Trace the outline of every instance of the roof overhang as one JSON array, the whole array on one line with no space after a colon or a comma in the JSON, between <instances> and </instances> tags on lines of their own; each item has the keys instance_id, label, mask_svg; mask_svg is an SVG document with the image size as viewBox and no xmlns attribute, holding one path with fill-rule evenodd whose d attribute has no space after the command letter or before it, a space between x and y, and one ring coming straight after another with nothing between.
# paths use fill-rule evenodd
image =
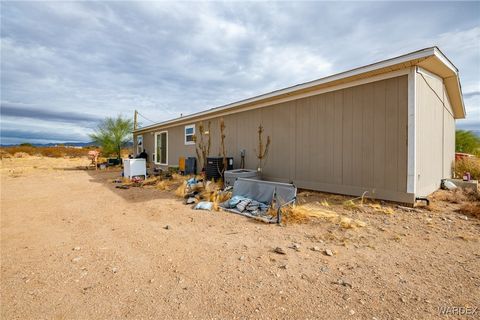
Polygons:
<instances>
[{"instance_id":1,"label":"roof overhang","mask_svg":"<svg viewBox=\"0 0 480 320\"><path fill-rule=\"evenodd\" d=\"M439 76L444 79L445 86L453 108L454 116L457 119L465 118L465 111L458 70L437 47L431 47L394 58L382 61L323 78L268 93L222 106L152 125L140 128L134 131L136 133L147 131L157 128L171 126L188 121L192 122L210 116L214 116L217 114L239 108L248 107L258 104L263 104L288 97L305 94L305 93L362 79L415 66L419 66Z\"/></svg>"}]
</instances>

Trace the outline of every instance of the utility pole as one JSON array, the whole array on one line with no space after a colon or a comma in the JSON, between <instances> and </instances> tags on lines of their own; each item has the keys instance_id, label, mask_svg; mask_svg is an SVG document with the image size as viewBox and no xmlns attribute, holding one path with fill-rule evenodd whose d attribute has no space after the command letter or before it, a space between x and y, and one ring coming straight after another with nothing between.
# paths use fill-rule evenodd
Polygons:
<instances>
[{"instance_id":1,"label":"utility pole","mask_svg":"<svg viewBox=\"0 0 480 320\"><path fill-rule=\"evenodd\" d=\"M137 130L138 123L137 120L138 111L136 109L134 112L134 130Z\"/></svg>"}]
</instances>

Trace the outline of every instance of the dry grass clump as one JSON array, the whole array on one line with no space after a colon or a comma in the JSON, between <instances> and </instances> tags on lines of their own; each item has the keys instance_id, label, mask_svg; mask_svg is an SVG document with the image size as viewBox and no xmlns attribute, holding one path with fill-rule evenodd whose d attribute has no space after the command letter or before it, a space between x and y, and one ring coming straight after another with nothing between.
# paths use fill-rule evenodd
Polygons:
<instances>
[{"instance_id":1,"label":"dry grass clump","mask_svg":"<svg viewBox=\"0 0 480 320\"><path fill-rule=\"evenodd\" d=\"M12 155L4 150L2 149L0 149L0 159L7 158L12 158Z\"/></svg>"},{"instance_id":2,"label":"dry grass clump","mask_svg":"<svg viewBox=\"0 0 480 320\"><path fill-rule=\"evenodd\" d=\"M315 204L309 204L295 205L287 207L282 209L282 222L287 223L305 223L309 221L314 219L318 219L339 225L343 228L350 229L367 226L363 221L357 220L342 216L333 211L323 208L319 202ZM276 216L276 211L272 209L270 215Z\"/></svg>"},{"instance_id":3,"label":"dry grass clump","mask_svg":"<svg viewBox=\"0 0 480 320\"><path fill-rule=\"evenodd\" d=\"M393 214L395 212L393 208L392 207L384 206L378 203L371 203L366 205L376 213L380 213L384 214L389 215Z\"/></svg>"},{"instance_id":4,"label":"dry grass clump","mask_svg":"<svg viewBox=\"0 0 480 320\"><path fill-rule=\"evenodd\" d=\"M467 202L462 205L458 211L461 213L463 213L480 219L480 202Z\"/></svg>"},{"instance_id":5,"label":"dry grass clump","mask_svg":"<svg viewBox=\"0 0 480 320\"><path fill-rule=\"evenodd\" d=\"M160 180L155 186L156 189L163 191L170 191L171 189L171 184L167 181L169 180Z\"/></svg>"},{"instance_id":6,"label":"dry grass clump","mask_svg":"<svg viewBox=\"0 0 480 320\"><path fill-rule=\"evenodd\" d=\"M28 158L30 155L28 153L24 152L17 152L13 154L13 157L16 158Z\"/></svg>"},{"instance_id":7,"label":"dry grass clump","mask_svg":"<svg viewBox=\"0 0 480 320\"><path fill-rule=\"evenodd\" d=\"M174 194L178 197L184 198L187 193L187 189L188 187L186 181L185 181L176 188Z\"/></svg>"},{"instance_id":8,"label":"dry grass clump","mask_svg":"<svg viewBox=\"0 0 480 320\"><path fill-rule=\"evenodd\" d=\"M210 201L213 202L216 194L220 190L222 189L222 185L221 182L207 181L204 188L203 189L200 193L201 198L206 201Z\"/></svg>"},{"instance_id":9,"label":"dry grass clump","mask_svg":"<svg viewBox=\"0 0 480 320\"><path fill-rule=\"evenodd\" d=\"M457 188L453 190L438 190L430 197L434 200L448 202L457 204L462 203L467 200L468 200L468 196L463 189L459 188Z\"/></svg>"},{"instance_id":10,"label":"dry grass clump","mask_svg":"<svg viewBox=\"0 0 480 320\"><path fill-rule=\"evenodd\" d=\"M455 161L454 172L456 177L461 178L462 178L465 172L470 172L472 179L476 179L476 180L480 179L480 158L474 157L470 157L461 159Z\"/></svg>"},{"instance_id":11,"label":"dry grass clump","mask_svg":"<svg viewBox=\"0 0 480 320\"><path fill-rule=\"evenodd\" d=\"M155 177L150 177L142 181L141 185L144 186L155 185L159 182L159 178Z\"/></svg>"}]
</instances>

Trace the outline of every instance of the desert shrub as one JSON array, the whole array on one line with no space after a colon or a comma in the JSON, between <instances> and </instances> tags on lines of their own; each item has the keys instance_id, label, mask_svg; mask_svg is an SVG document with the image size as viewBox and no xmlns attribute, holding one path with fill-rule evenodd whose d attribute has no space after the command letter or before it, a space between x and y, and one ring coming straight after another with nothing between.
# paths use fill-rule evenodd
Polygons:
<instances>
[{"instance_id":1,"label":"desert shrub","mask_svg":"<svg viewBox=\"0 0 480 320\"><path fill-rule=\"evenodd\" d=\"M467 200L468 198L465 194L463 190L460 188L456 188L458 189L450 190L439 190L435 192L432 196L432 199L436 200L441 201L459 204Z\"/></svg>"},{"instance_id":2,"label":"desert shrub","mask_svg":"<svg viewBox=\"0 0 480 320\"><path fill-rule=\"evenodd\" d=\"M458 212L472 216L479 218L480 218L480 202L468 202L464 204L463 204L458 211Z\"/></svg>"},{"instance_id":3,"label":"desert shrub","mask_svg":"<svg viewBox=\"0 0 480 320\"><path fill-rule=\"evenodd\" d=\"M25 152L15 152L14 154L14 158L25 158L29 156L29 154Z\"/></svg>"},{"instance_id":4,"label":"desert shrub","mask_svg":"<svg viewBox=\"0 0 480 320\"><path fill-rule=\"evenodd\" d=\"M6 158L10 158L13 156L10 153L2 149L0 149L0 159Z\"/></svg>"},{"instance_id":5,"label":"desert shrub","mask_svg":"<svg viewBox=\"0 0 480 320\"><path fill-rule=\"evenodd\" d=\"M476 180L480 179L480 158L474 157L470 157L461 159L455 161L454 171L455 173L455 177L460 178L462 178L464 173L466 172L470 172L472 179L476 179Z\"/></svg>"},{"instance_id":6,"label":"desert shrub","mask_svg":"<svg viewBox=\"0 0 480 320\"><path fill-rule=\"evenodd\" d=\"M37 147L25 145L26 146L18 146L4 147L0 149L2 158L8 157L7 154L12 155L15 157L37 156L52 157L82 157L87 156L88 149L82 148L71 148L62 146L54 147Z\"/></svg>"},{"instance_id":7,"label":"desert shrub","mask_svg":"<svg viewBox=\"0 0 480 320\"><path fill-rule=\"evenodd\" d=\"M479 147L480 149L480 137L478 137L475 133L471 131L461 130L457 130L456 133L456 151L458 152L471 153L471 154L476 152Z\"/></svg>"}]
</instances>

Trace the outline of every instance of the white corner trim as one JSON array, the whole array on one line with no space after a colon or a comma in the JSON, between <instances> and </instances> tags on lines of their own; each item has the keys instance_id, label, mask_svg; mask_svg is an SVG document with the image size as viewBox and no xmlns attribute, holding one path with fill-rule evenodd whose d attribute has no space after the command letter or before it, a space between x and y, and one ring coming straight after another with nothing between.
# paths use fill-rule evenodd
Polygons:
<instances>
[{"instance_id":1,"label":"white corner trim","mask_svg":"<svg viewBox=\"0 0 480 320\"><path fill-rule=\"evenodd\" d=\"M416 95L416 67L412 67L409 71L408 76L408 99L407 142L407 193L411 193L416 194L416 125L416 110L417 106Z\"/></svg>"},{"instance_id":2,"label":"white corner trim","mask_svg":"<svg viewBox=\"0 0 480 320\"><path fill-rule=\"evenodd\" d=\"M458 70L451 62L439 49L435 47L434 50L434 55L444 64L456 74L454 75L458 75Z\"/></svg>"}]
</instances>

